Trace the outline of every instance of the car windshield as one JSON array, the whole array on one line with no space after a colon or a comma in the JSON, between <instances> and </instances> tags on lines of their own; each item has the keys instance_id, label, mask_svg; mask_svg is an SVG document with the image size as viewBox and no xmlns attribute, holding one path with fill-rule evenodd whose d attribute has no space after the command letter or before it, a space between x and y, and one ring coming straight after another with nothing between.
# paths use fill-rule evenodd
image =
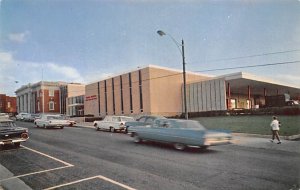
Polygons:
<instances>
[{"instance_id":1,"label":"car windshield","mask_svg":"<svg viewBox=\"0 0 300 190\"><path fill-rule=\"evenodd\" d=\"M14 123L10 121L2 121L4 122L0 122L0 127L16 127L15 123Z\"/></svg>"},{"instance_id":2,"label":"car windshield","mask_svg":"<svg viewBox=\"0 0 300 190\"><path fill-rule=\"evenodd\" d=\"M199 122L190 120L169 120L170 123L173 128L181 128L196 129L205 130L205 127L200 124Z\"/></svg>"}]
</instances>

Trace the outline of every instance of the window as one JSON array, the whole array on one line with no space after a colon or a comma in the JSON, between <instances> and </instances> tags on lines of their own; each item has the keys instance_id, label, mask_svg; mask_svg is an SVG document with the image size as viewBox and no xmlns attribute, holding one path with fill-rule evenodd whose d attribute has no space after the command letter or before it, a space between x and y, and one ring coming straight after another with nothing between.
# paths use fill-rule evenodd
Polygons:
<instances>
[{"instance_id":1,"label":"window","mask_svg":"<svg viewBox=\"0 0 300 190\"><path fill-rule=\"evenodd\" d=\"M11 102L7 102L7 107L10 108L11 106Z\"/></svg>"},{"instance_id":2,"label":"window","mask_svg":"<svg viewBox=\"0 0 300 190\"><path fill-rule=\"evenodd\" d=\"M98 87L97 91L98 95L97 93L98 97L97 95L98 99L98 113L100 117L101 113L100 110L101 112L100 105L100 82L97 83L97 89Z\"/></svg>"},{"instance_id":3,"label":"window","mask_svg":"<svg viewBox=\"0 0 300 190\"><path fill-rule=\"evenodd\" d=\"M231 110L232 109L233 109L237 108L236 101L236 99L230 99Z\"/></svg>"},{"instance_id":4,"label":"window","mask_svg":"<svg viewBox=\"0 0 300 190\"><path fill-rule=\"evenodd\" d=\"M107 83L105 79L104 84L105 89L104 87L105 93L105 112L107 116L108 113L107 100Z\"/></svg>"},{"instance_id":5,"label":"window","mask_svg":"<svg viewBox=\"0 0 300 190\"><path fill-rule=\"evenodd\" d=\"M112 89L113 103L113 113L115 116L115 96L114 83L114 78L112 78Z\"/></svg>"},{"instance_id":6,"label":"window","mask_svg":"<svg viewBox=\"0 0 300 190\"><path fill-rule=\"evenodd\" d=\"M49 103L49 110L54 110L54 103L55 102L51 101Z\"/></svg>"},{"instance_id":7,"label":"window","mask_svg":"<svg viewBox=\"0 0 300 190\"><path fill-rule=\"evenodd\" d=\"M139 70L139 87L140 101L140 111L143 112L143 102L142 87L142 81L141 70Z\"/></svg>"},{"instance_id":8,"label":"window","mask_svg":"<svg viewBox=\"0 0 300 190\"><path fill-rule=\"evenodd\" d=\"M38 105L37 110L40 111L40 102L38 100Z\"/></svg>"},{"instance_id":9,"label":"window","mask_svg":"<svg viewBox=\"0 0 300 190\"><path fill-rule=\"evenodd\" d=\"M250 109L251 109L251 100L247 100L247 107L245 108Z\"/></svg>"},{"instance_id":10,"label":"window","mask_svg":"<svg viewBox=\"0 0 300 190\"><path fill-rule=\"evenodd\" d=\"M54 96L54 90L53 89L49 89L49 96L53 96L52 97Z\"/></svg>"},{"instance_id":11,"label":"window","mask_svg":"<svg viewBox=\"0 0 300 190\"><path fill-rule=\"evenodd\" d=\"M129 73L129 83L130 97L130 110L132 114L133 112L132 97L132 84L131 73Z\"/></svg>"},{"instance_id":12,"label":"window","mask_svg":"<svg viewBox=\"0 0 300 190\"><path fill-rule=\"evenodd\" d=\"M122 76L120 76L120 85L121 99L121 113L124 114L123 98L123 89Z\"/></svg>"},{"instance_id":13,"label":"window","mask_svg":"<svg viewBox=\"0 0 300 190\"><path fill-rule=\"evenodd\" d=\"M146 118L147 117L142 117L137 120L137 121L141 122L145 122Z\"/></svg>"}]
</instances>

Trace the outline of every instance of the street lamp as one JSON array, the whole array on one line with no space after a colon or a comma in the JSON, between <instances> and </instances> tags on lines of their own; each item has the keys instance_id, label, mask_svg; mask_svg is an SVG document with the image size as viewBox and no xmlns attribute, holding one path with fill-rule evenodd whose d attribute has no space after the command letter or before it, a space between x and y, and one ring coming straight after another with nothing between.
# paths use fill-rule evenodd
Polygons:
<instances>
[{"instance_id":1,"label":"street lamp","mask_svg":"<svg viewBox=\"0 0 300 190\"><path fill-rule=\"evenodd\" d=\"M157 33L161 36L165 36L165 35L170 37L171 39L176 45L180 52L182 56L183 72L183 82L184 98L184 107L185 119L188 119L187 105L186 94L186 75L185 66L186 62L185 64L184 47L184 42L183 38L181 44L174 39L170 34L168 34L161 30L158 30ZM181 46L181 50L180 48Z\"/></svg>"}]
</instances>

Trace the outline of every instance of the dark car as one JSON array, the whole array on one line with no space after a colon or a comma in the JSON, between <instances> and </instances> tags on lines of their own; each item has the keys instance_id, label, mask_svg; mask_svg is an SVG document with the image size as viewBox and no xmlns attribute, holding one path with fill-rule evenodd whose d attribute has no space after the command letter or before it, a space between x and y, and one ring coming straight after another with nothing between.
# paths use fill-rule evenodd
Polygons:
<instances>
[{"instance_id":1,"label":"dark car","mask_svg":"<svg viewBox=\"0 0 300 190\"><path fill-rule=\"evenodd\" d=\"M126 122L125 125L126 129L125 127L125 133L128 133L128 129L129 127L142 126L152 125L153 122L157 119L166 119L165 117L161 116L153 116L149 115L149 116L144 115L146 116L142 116L135 121Z\"/></svg>"},{"instance_id":2,"label":"dark car","mask_svg":"<svg viewBox=\"0 0 300 190\"><path fill-rule=\"evenodd\" d=\"M0 146L7 145L14 145L17 147L19 147L21 143L21 142L25 142L29 137L27 128L17 127L13 121L5 118L0 118Z\"/></svg>"}]
</instances>

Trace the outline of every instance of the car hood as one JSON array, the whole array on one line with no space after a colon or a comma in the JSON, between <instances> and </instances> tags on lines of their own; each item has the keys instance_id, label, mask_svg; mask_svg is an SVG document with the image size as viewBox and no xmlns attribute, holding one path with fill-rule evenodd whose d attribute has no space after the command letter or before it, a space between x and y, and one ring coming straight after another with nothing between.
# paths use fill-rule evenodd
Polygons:
<instances>
[{"instance_id":1,"label":"car hood","mask_svg":"<svg viewBox=\"0 0 300 190\"><path fill-rule=\"evenodd\" d=\"M18 127L0 127L0 134L2 132L17 131L26 131L27 129L28 128Z\"/></svg>"}]
</instances>

